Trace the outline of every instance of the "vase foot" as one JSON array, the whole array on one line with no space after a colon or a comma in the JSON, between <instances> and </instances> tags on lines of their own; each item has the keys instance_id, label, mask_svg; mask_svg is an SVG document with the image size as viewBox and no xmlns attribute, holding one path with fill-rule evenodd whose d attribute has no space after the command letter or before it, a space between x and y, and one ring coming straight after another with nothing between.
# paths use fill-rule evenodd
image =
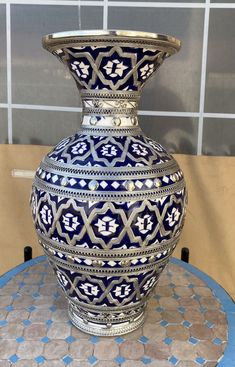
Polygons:
<instances>
[{"instance_id":1,"label":"vase foot","mask_svg":"<svg viewBox=\"0 0 235 367\"><path fill-rule=\"evenodd\" d=\"M70 319L74 326L75 326L80 330L84 332L92 335L101 336L116 336L126 334L131 332L137 329L144 324L144 310L134 318L132 320L123 322L106 324L92 322L84 320L84 318L80 317L76 312L73 305L69 304L68 310L68 314Z\"/></svg>"}]
</instances>

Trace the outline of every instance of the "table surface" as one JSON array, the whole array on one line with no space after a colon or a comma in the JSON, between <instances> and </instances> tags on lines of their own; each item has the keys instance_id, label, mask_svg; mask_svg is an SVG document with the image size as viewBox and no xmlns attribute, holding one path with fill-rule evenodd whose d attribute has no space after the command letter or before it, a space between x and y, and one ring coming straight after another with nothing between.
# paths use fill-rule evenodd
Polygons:
<instances>
[{"instance_id":1,"label":"table surface","mask_svg":"<svg viewBox=\"0 0 235 367\"><path fill-rule=\"evenodd\" d=\"M170 367L174 366L181 367L205 366L210 367L235 367L235 307L233 302L224 290L213 280L197 269L179 260L173 259L165 270L148 304L145 323L143 327L134 332L118 337L97 337L85 334L74 327L68 319L66 301L44 256L42 256L20 265L4 275L0 279L0 367L18 366L16 367L63 367L67 365L71 367L120 367Z\"/></svg>"}]
</instances>

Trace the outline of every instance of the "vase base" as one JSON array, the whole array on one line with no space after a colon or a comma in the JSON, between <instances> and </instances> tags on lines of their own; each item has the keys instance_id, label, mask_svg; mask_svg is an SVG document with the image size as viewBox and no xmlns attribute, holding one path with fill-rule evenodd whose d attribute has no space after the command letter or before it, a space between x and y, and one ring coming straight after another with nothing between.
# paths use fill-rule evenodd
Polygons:
<instances>
[{"instance_id":1,"label":"vase base","mask_svg":"<svg viewBox=\"0 0 235 367\"><path fill-rule=\"evenodd\" d=\"M109 324L109 325L90 322L85 321L75 313L73 308L69 304L68 313L69 317L74 326L75 326L80 330L84 332L92 335L101 336L116 336L126 334L131 332L137 329L144 324L144 311L136 317L130 321L125 321L127 322Z\"/></svg>"}]
</instances>

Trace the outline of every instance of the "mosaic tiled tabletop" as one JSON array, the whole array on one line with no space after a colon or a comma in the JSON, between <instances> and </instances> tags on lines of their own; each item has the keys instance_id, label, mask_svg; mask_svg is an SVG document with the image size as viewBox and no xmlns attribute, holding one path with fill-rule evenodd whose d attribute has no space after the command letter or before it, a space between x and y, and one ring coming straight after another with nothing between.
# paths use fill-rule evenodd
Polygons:
<instances>
[{"instance_id":1,"label":"mosaic tiled tabletop","mask_svg":"<svg viewBox=\"0 0 235 367\"><path fill-rule=\"evenodd\" d=\"M224 353L227 345L228 333L228 326L227 315L221 302L214 291L209 288L202 279L194 274L181 262L174 259L164 272L148 305L146 319L144 326L136 331L116 338L98 337L87 335L75 328L68 319L66 306L66 302L44 257L40 257L25 264L7 275L7 283L0 280L0 367L16 366L21 367L60 367L64 366L75 367L89 367L93 366L102 367L142 367L146 366L159 367L185 367L202 366L211 367L223 365ZM228 364L227 367L235 366L235 353L234 364Z\"/></svg>"}]
</instances>

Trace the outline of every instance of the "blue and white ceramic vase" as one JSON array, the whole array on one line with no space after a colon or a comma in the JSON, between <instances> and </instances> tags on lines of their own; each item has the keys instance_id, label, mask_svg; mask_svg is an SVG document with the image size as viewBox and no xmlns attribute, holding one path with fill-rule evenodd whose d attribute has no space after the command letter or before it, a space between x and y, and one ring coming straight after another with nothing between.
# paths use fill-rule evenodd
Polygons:
<instances>
[{"instance_id":1,"label":"blue and white ceramic vase","mask_svg":"<svg viewBox=\"0 0 235 367\"><path fill-rule=\"evenodd\" d=\"M160 144L145 136L138 123L137 111L140 92L145 83L159 67L165 59L179 50L180 42L173 37L149 33L126 31L75 31L48 35L43 38L43 46L68 67L80 91L83 107L83 116L80 129L76 134L61 141L43 160L36 173L32 191L31 203L34 222L39 239L68 301L69 316L73 324L83 331L91 334L109 336L124 334L132 331L142 325L147 299L155 286L177 243L183 226L185 212L186 192L183 174L175 160Z\"/></svg>"}]
</instances>

